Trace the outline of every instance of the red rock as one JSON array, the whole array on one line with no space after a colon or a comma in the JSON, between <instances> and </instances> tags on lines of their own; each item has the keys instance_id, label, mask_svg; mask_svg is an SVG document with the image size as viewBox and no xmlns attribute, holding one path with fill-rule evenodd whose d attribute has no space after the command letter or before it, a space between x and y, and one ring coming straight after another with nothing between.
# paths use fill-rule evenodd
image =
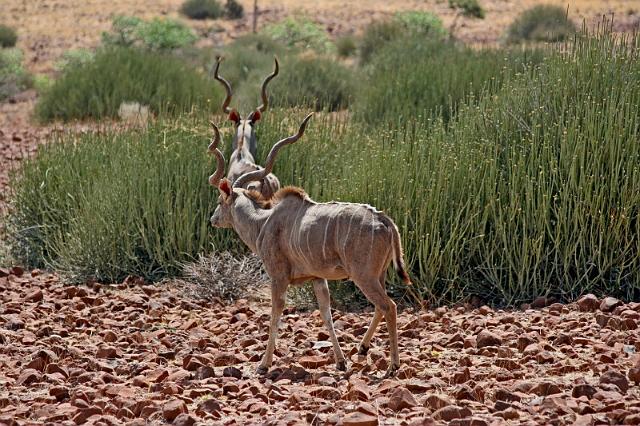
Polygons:
<instances>
[{"instance_id":1,"label":"red rock","mask_svg":"<svg viewBox=\"0 0 640 426\"><path fill-rule=\"evenodd\" d=\"M627 375L629 380L636 383L636 384L640 384L640 366L636 367L634 367L630 368Z\"/></svg>"},{"instance_id":2,"label":"red rock","mask_svg":"<svg viewBox=\"0 0 640 426\"><path fill-rule=\"evenodd\" d=\"M105 342L112 343L116 341L117 340L117 336L113 331L109 330L107 331L106 331L103 337L103 339Z\"/></svg>"},{"instance_id":3,"label":"red rock","mask_svg":"<svg viewBox=\"0 0 640 426\"><path fill-rule=\"evenodd\" d=\"M238 368L234 367L225 367L223 371L223 377L234 377L238 379L242 379L242 373Z\"/></svg>"},{"instance_id":4,"label":"red rock","mask_svg":"<svg viewBox=\"0 0 640 426\"><path fill-rule=\"evenodd\" d=\"M188 411L187 407L184 401L178 399L174 399L165 403L162 408L163 417L168 421L172 421L178 417L182 413L187 413Z\"/></svg>"},{"instance_id":5,"label":"red rock","mask_svg":"<svg viewBox=\"0 0 640 426\"><path fill-rule=\"evenodd\" d=\"M33 369L25 369L21 373L16 382L19 385L27 386L28 385L39 382L41 379L41 375L37 370Z\"/></svg>"},{"instance_id":6,"label":"red rock","mask_svg":"<svg viewBox=\"0 0 640 426\"><path fill-rule=\"evenodd\" d=\"M609 312L613 311L616 307L623 305L623 302L613 297L606 297L601 302L599 307L601 311L605 312Z\"/></svg>"},{"instance_id":7,"label":"red rock","mask_svg":"<svg viewBox=\"0 0 640 426\"><path fill-rule=\"evenodd\" d=\"M378 426L378 417L356 411L348 414L342 418L342 424L345 426Z\"/></svg>"},{"instance_id":8,"label":"red rock","mask_svg":"<svg viewBox=\"0 0 640 426\"><path fill-rule=\"evenodd\" d=\"M43 293L40 289L36 289L25 296L25 300L29 302L38 302L43 300Z\"/></svg>"},{"instance_id":9,"label":"red rock","mask_svg":"<svg viewBox=\"0 0 640 426\"><path fill-rule=\"evenodd\" d=\"M517 401L517 402L521 401L521 396L513 392L507 390L503 388L500 388L495 391L495 396L496 400L506 401L511 402Z\"/></svg>"},{"instance_id":10,"label":"red rock","mask_svg":"<svg viewBox=\"0 0 640 426\"><path fill-rule=\"evenodd\" d=\"M530 389L530 392L535 394L539 396L546 396L551 395L562 392L560 388L555 384L551 382L543 382L537 384Z\"/></svg>"},{"instance_id":11,"label":"red rock","mask_svg":"<svg viewBox=\"0 0 640 426\"><path fill-rule=\"evenodd\" d=\"M461 384L465 383L471 379L471 376L469 368L464 368L464 369L457 371L453 376L451 380L452 384Z\"/></svg>"},{"instance_id":12,"label":"red rock","mask_svg":"<svg viewBox=\"0 0 640 426\"><path fill-rule=\"evenodd\" d=\"M24 273L24 269L22 267L18 266L14 266L9 269L9 273L17 277L21 277Z\"/></svg>"},{"instance_id":13,"label":"red rock","mask_svg":"<svg viewBox=\"0 0 640 426\"><path fill-rule=\"evenodd\" d=\"M196 409L196 414L201 415L207 414L217 413L221 411L221 407L219 403L214 399L208 399L199 403Z\"/></svg>"},{"instance_id":14,"label":"red rock","mask_svg":"<svg viewBox=\"0 0 640 426\"><path fill-rule=\"evenodd\" d=\"M499 346L502 344L502 340L497 334L493 333L488 330L482 330L477 336L477 342L476 346L480 349L489 346Z\"/></svg>"},{"instance_id":15,"label":"red rock","mask_svg":"<svg viewBox=\"0 0 640 426\"><path fill-rule=\"evenodd\" d=\"M67 387L61 386L54 386L49 389L49 395L53 396L57 399L56 400L60 402L61 401L69 398L69 390Z\"/></svg>"},{"instance_id":16,"label":"red rock","mask_svg":"<svg viewBox=\"0 0 640 426\"><path fill-rule=\"evenodd\" d=\"M513 408L506 408L508 409L495 413L495 415L502 418L506 420L514 420L519 419L520 416L518 412Z\"/></svg>"},{"instance_id":17,"label":"red rock","mask_svg":"<svg viewBox=\"0 0 640 426\"><path fill-rule=\"evenodd\" d=\"M187 413L182 413L177 416L173 422L173 425L180 426L192 426L197 422L196 418Z\"/></svg>"},{"instance_id":18,"label":"red rock","mask_svg":"<svg viewBox=\"0 0 640 426\"><path fill-rule=\"evenodd\" d=\"M543 308L547 306L551 303L551 299L544 296L538 296L531 304L531 308L535 309L539 309Z\"/></svg>"},{"instance_id":19,"label":"red rock","mask_svg":"<svg viewBox=\"0 0 640 426\"><path fill-rule=\"evenodd\" d=\"M302 356L298 361L300 365L306 368L311 368L315 369L331 363L331 361L329 358L321 356Z\"/></svg>"},{"instance_id":20,"label":"red rock","mask_svg":"<svg viewBox=\"0 0 640 426\"><path fill-rule=\"evenodd\" d=\"M592 312L596 310L600 305L600 301L595 295L591 294L587 294L578 299L577 304L580 311L585 312Z\"/></svg>"},{"instance_id":21,"label":"red rock","mask_svg":"<svg viewBox=\"0 0 640 426\"><path fill-rule=\"evenodd\" d=\"M73 421L78 425L86 423L91 416L98 415L102 414L103 410L97 406L93 406L88 408L80 409L78 413L73 417Z\"/></svg>"},{"instance_id":22,"label":"red rock","mask_svg":"<svg viewBox=\"0 0 640 426\"><path fill-rule=\"evenodd\" d=\"M399 387L393 390L389 396L389 400L388 407L395 411L400 411L405 408L412 408L418 405L418 403L413 395L409 390L404 387Z\"/></svg>"},{"instance_id":23,"label":"red rock","mask_svg":"<svg viewBox=\"0 0 640 426\"><path fill-rule=\"evenodd\" d=\"M228 352L224 353L219 353L215 355L212 364L215 367L219 367L224 366L241 364L249 361L243 354L236 354Z\"/></svg>"},{"instance_id":24,"label":"red rock","mask_svg":"<svg viewBox=\"0 0 640 426\"><path fill-rule=\"evenodd\" d=\"M96 355L96 357L105 359L108 358L116 358L117 356L117 352L116 348L109 346L102 346L97 350Z\"/></svg>"},{"instance_id":25,"label":"red rock","mask_svg":"<svg viewBox=\"0 0 640 426\"><path fill-rule=\"evenodd\" d=\"M574 387L572 391L572 396L575 398L580 398L581 396L585 396L590 399L591 399L596 392L597 392L596 388L590 385L586 384L581 384L574 386Z\"/></svg>"},{"instance_id":26,"label":"red rock","mask_svg":"<svg viewBox=\"0 0 640 426\"><path fill-rule=\"evenodd\" d=\"M625 425L640 425L640 413L636 414L632 414L625 417L623 423Z\"/></svg>"},{"instance_id":27,"label":"red rock","mask_svg":"<svg viewBox=\"0 0 640 426\"><path fill-rule=\"evenodd\" d=\"M629 385L627 378L621 373L614 370L609 370L600 376L600 384L607 383L613 384L617 386L623 394L627 392Z\"/></svg>"},{"instance_id":28,"label":"red rock","mask_svg":"<svg viewBox=\"0 0 640 426\"><path fill-rule=\"evenodd\" d=\"M433 415L434 419L448 422L455 419L463 419L471 416L472 414L471 410L466 407L461 407L453 405L449 405L451 406L444 407L434 412Z\"/></svg>"},{"instance_id":29,"label":"red rock","mask_svg":"<svg viewBox=\"0 0 640 426\"><path fill-rule=\"evenodd\" d=\"M215 370L212 368L208 366L200 366L196 371L193 377L197 380L202 380L207 379L213 377L215 377Z\"/></svg>"},{"instance_id":30,"label":"red rock","mask_svg":"<svg viewBox=\"0 0 640 426\"><path fill-rule=\"evenodd\" d=\"M442 394L435 394L431 393L426 395L424 406L434 411L451 405L451 401L446 395Z\"/></svg>"},{"instance_id":31,"label":"red rock","mask_svg":"<svg viewBox=\"0 0 640 426\"><path fill-rule=\"evenodd\" d=\"M312 396L321 398L329 400L337 400L341 398L341 394L339 390L335 388L331 387L323 386L317 386L309 389L309 394Z\"/></svg>"}]
</instances>

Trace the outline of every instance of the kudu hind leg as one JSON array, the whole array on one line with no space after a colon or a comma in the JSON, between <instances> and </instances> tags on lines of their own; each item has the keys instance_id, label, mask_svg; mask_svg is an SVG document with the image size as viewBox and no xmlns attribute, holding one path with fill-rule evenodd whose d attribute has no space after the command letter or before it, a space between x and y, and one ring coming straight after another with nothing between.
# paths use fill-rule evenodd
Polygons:
<instances>
[{"instance_id":1,"label":"kudu hind leg","mask_svg":"<svg viewBox=\"0 0 640 426\"><path fill-rule=\"evenodd\" d=\"M346 363L344 355L339 345L333 323L330 308L330 298L328 285L326 280L322 279L318 279L313 281L314 290L318 303L321 316L328 330L334 351L337 369L344 371L346 370Z\"/></svg>"},{"instance_id":2,"label":"kudu hind leg","mask_svg":"<svg viewBox=\"0 0 640 426\"><path fill-rule=\"evenodd\" d=\"M374 315L368 328L359 346L358 353L360 355L366 355L370 347L370 342L378 327L380 322L384 315L382 311L376 307L375 310Z\"/></svg>"},{"instance_id":3,"label":"kudu hind leg","mask_svg":"<svg viewBox=\"0 0 640 426\"><path fill-rule=\"evenodd\" d=\"M386 294L384 277L366 280L353 280L369 301L375 306L376 312L372 321L372 325L378 325L373 323L375 322L378 311L384 316L388 331L390 344L390 357L391 361L386 376L391 376L398 370L400 365L397 332L397 312L396 305L390 297ZM365 335L365 339L371 333L372 336L375 330L369 329Z\"/></svg>"},{"instance_id":4,"label":"kudu hind leg","mask_svg":"<svg viewBox=\"0 0 640 426\"><path fill-rule=\"evenodd\" d=\"M265 374L271 366L272 364L280 318L284 309L286 289L287 285L277 285L272 282L272 309L270 323L268 344L261 362L257 370L257 374Z\"/></svg>"}]
</instances>

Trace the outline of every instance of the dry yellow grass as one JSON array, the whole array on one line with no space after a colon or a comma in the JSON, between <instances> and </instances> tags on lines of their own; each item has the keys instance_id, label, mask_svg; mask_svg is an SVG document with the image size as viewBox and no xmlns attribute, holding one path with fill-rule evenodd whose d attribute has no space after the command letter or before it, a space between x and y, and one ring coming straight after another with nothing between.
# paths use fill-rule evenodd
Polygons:
<instances>
[{"instance_id":1,"label":"dry yellow grass","mask_svg":"<svg viewBox=\"0 0 640 426\"><path fill-rule=\"evenodd\" d=\"M3 15L0 20L17 28L20 35L19 46L25 51L29 68L36 72L51 72L53 63L68 49L80 47L95 47L99 42L102 31L109 30L112 16L119 14L136 15L146 19L159 16L179 17L179 7L184 0L2 0ZM448 0L370 0L366 1L322 0L259 0L259 25L279 20L288 15L298 13L306 14L325 26L333 34L356 32L369 22L402 10L429 10L441 16L447 26L453 21L454 13L448 7ZM458 26L457 35L465 41L475 44L496 43L517 14L535 4L544 3L539 0L479 0L487 12L485 20L463 19ZM552 0L543 2L569 7L570 15L575 22L581 23L583 19L592 24L600 19L602 15L614 13L620 30L629 31L640 22L640 2L636 0ZM209 35L203 44L218 44L250 30L253 0L240 0L247 12L245 19L238 21L189 21L190 25L201 35ZM213 27L221 27L225 31L214 33L208 31Z\"/></svg>"}]
</instances>

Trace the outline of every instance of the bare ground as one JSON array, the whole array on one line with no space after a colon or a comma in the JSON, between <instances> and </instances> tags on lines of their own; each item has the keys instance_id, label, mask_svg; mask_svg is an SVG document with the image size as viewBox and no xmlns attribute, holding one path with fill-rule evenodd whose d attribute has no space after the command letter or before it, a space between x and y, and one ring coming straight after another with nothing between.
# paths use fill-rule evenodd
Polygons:
<instances>
[{"instance_id":1,"label":"bare ground","mask_svg":"<svg viewBox=\"0 0 640 426\"><path fill-rule=\"evenodd\" d=\"M372 315L333 312L339 339L350 360L346 375L335 368L327 334L318 312L300 313L288 307L282 320L274 365L265 378L253 374L265 347L268 331L269 305L242 300L227 306L217 302L193 298L171 284L147 285L134 279L115 286L66 286L54 275L34 271L20 276L21 270L1 270L0 297L0 424L184 424L409 424L640 424L640 340L637 328L640 317L640 304L585 298L578 303L518 311L494 311L487 307L406 311L399 314L400 344L402 367L396 379L381 379L387 364L387 332L383 323L366 358L354 353Z\"/></svg>"}]
</instances>

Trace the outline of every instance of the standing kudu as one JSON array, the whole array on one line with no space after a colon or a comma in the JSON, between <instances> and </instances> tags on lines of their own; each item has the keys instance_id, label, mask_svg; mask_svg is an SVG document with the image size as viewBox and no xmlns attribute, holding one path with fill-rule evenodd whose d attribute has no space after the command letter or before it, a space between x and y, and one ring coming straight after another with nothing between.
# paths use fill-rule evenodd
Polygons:
<instances>
[{"instance_id":1,"label":"standing kudu","mask_svg":"<svg viewBox=\"0 0 640 426\"><path fill-rule=\"evenodd\" d=\"M270 199L266 199L256 192L242 188L249 182L258 181L271 172L277 154L283 146L294 143L303 135L311 113L304 120L296 134L275 144L270 151L264 169L247 173L233 183L223 177L225 164L223 155L213 142L208 148L217 158L217 170L209 179L209 183L220 190L219 203L211 219L211 224L216 227L233 228L248 247L260 257L271 280L272 309L269 340L257 373L265 373L272 363L279 320L284 307L287 286L312 281L322 317L328 329L334 351L337 368L346 371L346 361L335 334L331 314L327 280L351 279L375 307L373 319L360 344L359 354L367 354L372 337L381 319L385 318L389 335L391 361L387 375L393 375L400 365L397 337L396 305L386 293L385 286L386 270L392 261L404 283L411 284L405 269L400 236L397 227L389 217L369 205L337 202L321 203L313 202L301 188L289 187L281 189Z\"/></svg>"},{"instance_id":2,"label":"standing kudu","mask_svg":"<svg viewBox=\"0 0 640 426\"><path fill-rule=\"evenodd\" d=\"M229 107L232 97L232 91L230 83L219 75L219 69L222 58L218 57L215 67L214 78L220 82L225 89L226 95L222 105L223 112L227 114L229 119L235 123L236 130L232 146L233 150L230 160L227 178L232 182L244 174L252 171L261 170L260 166L256 164L255 159L257 148L257 140L255 130L255 126L268 106L268 100L266 89L268 84L279 72L279 65L276 58L273 73L267 76L262 83L261 92L262 104L248 116L243 119L237 110ZM270 198L280 187L280 182L274 174L268 174L260 182L250 182L246 188L256 190L266 198Z\"/></svg>"}]
</instances>

